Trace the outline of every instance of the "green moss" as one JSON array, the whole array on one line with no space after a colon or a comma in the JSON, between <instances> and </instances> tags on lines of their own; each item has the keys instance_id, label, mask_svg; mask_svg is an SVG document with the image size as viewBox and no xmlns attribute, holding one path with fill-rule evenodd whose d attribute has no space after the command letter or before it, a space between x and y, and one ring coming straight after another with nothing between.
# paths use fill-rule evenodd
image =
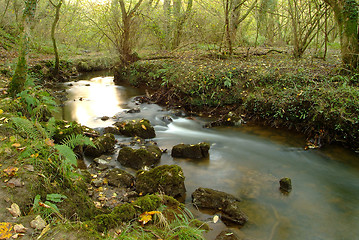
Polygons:
<instances>
[{"instance_id":1,"label":"green moss","mask_svg":"<svg viewBox=\"0 0 359 240\"><path fill-rule=\"evenodd\" d=\"M125 222L131 221L131 220L135 218L138 212L137 211L135 208L133 203L126 203L114 208L111 214L116 220L116 221Z\"/></svg>"},{"instance_id":2,"label":"green moss","mask_svg":"<svg viewBox=\"0 0 359 240\"><path fill-rule=\"evenodd\" d=\"M184 182L185 177L184 176L181 167L174 165L162 165L148 171L139 171L137 174L136 186L136 190L144 194L151 193L162 192L166 195L174 196L175 197L183 195L185 191Z\"/></svg>"},{"instance_id":3,"label":"green moss","mask_svg":"<svg viewBox=\"0 0 359 240\"><path fill-rule=\"evenodd\" d=\"M73 134L83 134L84 131L82 126L76 122L69 122L62 120L56 120L55 130L53 138L56 144L57 143L61 143L62 141L63 140Z\"/></svg>"},{"instance_id":4,"label":"green moss","mask_svg":"<svg viewBox=\"0 0 359 240\"><path fill-rule=\"evenodd\" d=\"M145 119L138 119L134 120L128 120L116 123L115 125L118 127L121 133L122 134L126 136L137 136L145 139L150 138L154 138L156 135L154 129L149 120Z\"/></svg>"},{"instance_id":5,"label":"green moss","mask_svg":"<svg viewBox=\"0 0 359 240\"><path fill-rule=\"evenodd\" d=\"M140 207L142 212L148 211L152 211L157 210L157 209L162 203L161 204L161 199L159 196L155 195L147 195L145 196L140 198L135 201L134 205L138 206Z\"/></svg>"},{"instance_id":6,"label":"green moss","mask_svg":"<svg viewBox=\"0 0 359 240\"><path fill-rule=\"evenodd\" d=\"M97 231L102 232L106 230L106 229L110 229L116 226L117 222L112 214L100 214L102 215L97 215L94 219L95 224L96 222L96 227Z\"/></svg>"}]
</instances>

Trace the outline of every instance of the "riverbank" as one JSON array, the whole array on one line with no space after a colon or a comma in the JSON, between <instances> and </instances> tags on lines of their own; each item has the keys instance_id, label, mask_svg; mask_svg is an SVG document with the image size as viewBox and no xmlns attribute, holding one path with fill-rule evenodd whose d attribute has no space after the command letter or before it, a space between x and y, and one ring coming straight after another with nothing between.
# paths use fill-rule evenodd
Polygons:
<instances>
[{"instance_id":1,"label":"riverbank","mask_svg":"<svg viewBox=\"0 0 359 240\"><path fill-rule=\"evenodd\" d=\"M332 58L326 61L315 58L292 59L288 54L288 49L277 50L261 48L239 52L235 56L231 57L205 52L184 52L177 55L168 56L164 55L151 57L134 63L129 66L117 69L115 76L115 83L127 81L136 86L145 86L157 91L151 96L151 101L174 108L182 108L189 112L220 118L231 112L245 120L267 125L278 128L282 127L296 130L305 134L308 138L307 148L317 148L326 144L339 143L356 151L359 149L359 110L357 106L359 99L359 81L357 75L343 75L344 70L340 68L338 55L332 54Z\"/></svg>"}]
</instances>

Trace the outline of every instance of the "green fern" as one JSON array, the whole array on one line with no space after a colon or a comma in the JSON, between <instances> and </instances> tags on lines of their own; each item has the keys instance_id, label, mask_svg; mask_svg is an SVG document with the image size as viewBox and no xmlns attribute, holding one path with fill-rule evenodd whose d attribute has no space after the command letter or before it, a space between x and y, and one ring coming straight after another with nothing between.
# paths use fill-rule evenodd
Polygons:
<instances>
[{"instance_id":1,"label":"green fern","mask_svg":"<svg viewBox=\"0 0 359 240\"><path fill-rule=\"evenodd\" d=\"M49 135L49 136L53 137L55 133L56 129L56 121L54 117L53 117L49 119L47 123L47 127L46 128Z\"/></svg>"},{"instance_id":2,"label":"green fern","mask_svg":"<svg viewBox=\"0 0 359 240\"><path fill-rule=\"evenodd\" d=\"M11 118L11 120L13 123L15 127L15 131L16 129L19 133L23 133L27 136L26 137L34 140L38 140L42 138L44 129L41 126L42 125L38 126L35 127L35 124L31 121L27 119L17 117ZM42 128L41 131L40 129L39 131L40 127Z\"/></svg>"},{"instance_id":3,"label":"green fern","mask_svg":"<svg viewBox=\"0 0 359 240\"><path fill-rule=\"evenodd\" d=\"M71 168L72 165L77 166L77 159L76 155L71 148L65 145L57 145L53 146L58 150L60 156L63 160L63 164L62 165L67 168Z\"/></svg>"},{"instance_id":4,"label":"green fern","mask_svg":"<svg viewBox=\"0 0 359 240\"><path fill-rule=\"evenodd\" d=\"M87 137L83 135L77 134L78 135L72 134L66 137L66 138L62 140L61 144L69 147L73 149L77 146L83 146L83 145L95 147L96 148L95 144Z\"/></svg>"}]
</instances>

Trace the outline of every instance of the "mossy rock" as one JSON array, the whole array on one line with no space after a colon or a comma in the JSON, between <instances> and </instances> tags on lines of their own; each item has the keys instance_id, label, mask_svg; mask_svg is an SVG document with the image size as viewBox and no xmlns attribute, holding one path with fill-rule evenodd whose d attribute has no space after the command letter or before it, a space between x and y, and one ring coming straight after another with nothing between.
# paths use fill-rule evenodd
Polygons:
<instances>
[{"instance_id":1,"label":"mossy rock","mask_svg":"<svg viewBox=\"0 0 359 240\"><path fill-rule=\"evenodd\" d=\"M136 184L136 191L140 193L147 194L157 193L160 192L166 195L177 197L183 197L186 191L184 183L185 178L182 170L180 166L174 165L162 165L148 171L140 171L137 173Z\"/></svg>"},{"instance_id":2,"label":"mossy rock","mask_svg":"<svg viewBox=\"0 0 359 240\"><path fill-rule=\"evenodd\" d=\"M137 136L145 139L152 138L156 137L155 131L149 120L145 119L137 119L135 120L128 120L120 122L115 123L114 125L119 128L120 133L124 135L129 137L133 137Z\"/></svg>"},{"instance_id":3,"label":"mossy rock","mask_svg":"<svg viewBox=\"0 0 359 240\"><path fill-rule=\"evenodd\" d=\"M124 222L128 222L132 221L136 218L141 214L145 212L153 211L158 210L158 208L164 205L168 206L172 209L176 209L180 208L181 204L170 196L162 195L147 195L137 199L136 201L130 203L126 203L118 206L113 209L111 213L107 214L102 214L95 217L91 224L95 225L95 228L99 231L103 231L108 230ZM167 205L169 203L172 205Z\"/></svg>"},{"instance_id":4,"label":"mossy rock","mask_svg":"<svg viewBox=\"0 0 359 240\"><path fill-rule=\"evenodd\" d=\"M181 144L175 145L172 149L171 155L172 157L183 158L194 158L198 159L208 157L209 155L210 144L203 142L194 145L186 144Z\"/></svg>"},{"instance_id":5,"label":"mossy rock","mask_svg":"<svg viewBox=\"0 0 359 240\"><path fill-rule=\"evenodd\" d=\"M248 217L241 211L240 206L240 200L239 198L227 193L207 188L198 188L192 194L192 200L193 204L200 208L205 208L217 210L222 212L221 218L235 223L240 225L244 225L248 221Z\"/></svg>"},{"instance_id":6,"label":"mossy rock","mask_svg":"<svg viewBox=\"0 0 359 240\"><path fill-rule=\"evenodd\" d=\"M53 137L54 141L59 144L66 138L72 135L83 134L84 131L83 126L82 126L76 122L70 122L62 120L56 120L54 136Z\"/></svg>"},{"instance_id":7,"label":"mossy rock","mask_svg":"<svg viewBox=\"0 0 359 240\"><path fill-rule=\"evenodd\" d=\"M159 163L162 153L160 149L156 146L153 145L145 147L138 149L133 149L129 147L125 147L120 150L119 153L117 160L124 166L133 168L134 169L138 170L146 166L148 166L149 167Z\"/></svg>"},{"instance_id":8,"label":"mossy rock","mask_svg":"<svg viewBox=\"0 0 359 240\"><path fill-rule=\"evenodd\" d=\"M111 169L106 175L106 177L110 186L119 187L129 188L134 186L135 182L135 177L133 176L129 173L123 170L119 169L115 168L117 169Z\"/></svg>"},{"instance_id":9,"label":"mossy rock","mask_svg":"<svg viewBox=\"0 0 359 240\"><path fill-rule=\"evenodd\" d=\"M116 140L113 134L109 133L108 133L97 138L93 141L96 147L96 148L89 146L85 148L85 155L93 157L99 157L104 154L113 152L115 144L116 144Z\"/></svg>"}]
</instances>

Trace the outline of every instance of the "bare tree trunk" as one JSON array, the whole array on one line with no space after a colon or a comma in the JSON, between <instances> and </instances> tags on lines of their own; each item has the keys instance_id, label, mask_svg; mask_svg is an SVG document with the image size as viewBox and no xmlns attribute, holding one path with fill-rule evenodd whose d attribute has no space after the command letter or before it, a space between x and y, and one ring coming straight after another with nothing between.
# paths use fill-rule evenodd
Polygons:
<instances>
[{"instance_id":1,"label":"bare tree trunk","mask_svg":"<svg viewBox=\"0 0 359 240\"><path fill-rule=\"evenodd\" d=\"M229 55L231 55L233 54L232 41L230 30L229 15L229 0L226 0L225 5L225 24L226 40L229 53Z\"/></svg>"},{"instance_id":2,"label":"bare tree trunk","mask_svg":"<svg viewBox=\"0 0 359 240\"><path fill-rule=\"evenodd\" d=\"M28 49L28 44L30 36L30 28L33 21L36 10L37 4L37 0L26 0L25 3L25 7L20 25L20 30L21 34L20 41L20 47L17 65L16 64L15 72L9 86L9 93L14 97L23 90L24 86L27 76L27 58L26 60Z\"/></svg>"},{"instance_id":3,"label":"bare tree trunk","mask_svg":"<svg viewBox=\"0 0 359 240\"><path fill-rule=\"evenodd\" d=\"M59 0L58 4L56 4L51 0L49 0L53 7L55 7L55 9L56 11L54 20L52 24L51 33L51 37L53 45L55 57L54 75L56 76L59 74L59 70L60 64L59 55L56 41L55 34L56 27L58 23L60 16L60 11L63 1L61 0Z\"/></svg>"}]
</instances>

